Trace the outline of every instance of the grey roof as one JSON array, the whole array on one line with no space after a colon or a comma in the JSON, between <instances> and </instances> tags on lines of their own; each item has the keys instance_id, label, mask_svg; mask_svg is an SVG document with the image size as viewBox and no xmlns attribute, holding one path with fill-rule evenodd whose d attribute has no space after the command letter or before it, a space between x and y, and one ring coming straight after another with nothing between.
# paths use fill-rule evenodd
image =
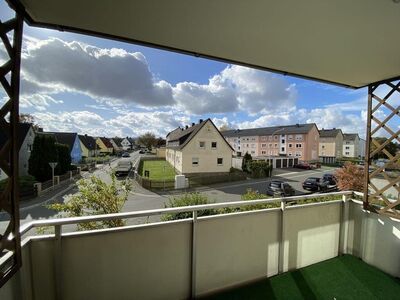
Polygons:
<instances>
[{"instance_id":1,"label":"grey roof","mask_svg":"<svg viewBox=\"0 0 400 300\"><path fill-rule=\"evenodd\" d=\"M73 146L77 135L77 133L63 132L45 132L45 134L50 134L54 136L57 143L63 144L68 146L70 151L72 151Z\"/></svg>"},{"instance_id":2,"label":"grey roof","mask_svg":"<svg viewBox=\"0 0 400 300\"><path fill-rule=\"evenodd\" d=\"M96 150L96 139L91 136L85 135L78 135L78 136L80 140L83 144L88 150Z\"/></svg>"},{"instance_id":3,"label":"grey roof","mask_svg":"<svg viewBox=\"0 0 400 300\"><path fill-rule=\"evenodd\" d=\"M204 125L209 119L205 120L203 120L200 122L192 126L187 128L188 129L178 127L178 128L174 130L167 134L167 142L174 142L178 141L179 145L175 147L172 148L175 148L182 149L197 133ZM166 146L170 148L172 147L170 146Z\"/></svg>"},{"instance_id":4,"label":"grey roof","mask_svg":"<svg viewBox=\"0 0 400 300\"><path fill-rule=\"evenodd\" d=\"M358 135L357 133L351 133L349 134L343 134L343 139L346 140L357 140L355 139L359 136Z\"/></svg>"},{"instance_id":5,"label":"grey roof","mask_svg":"<svg viewBox=\"0 0 400 300\"><path fill-rule=\"evenodd\" d=\"M32 124L30 123L18 123L17 140L17 145L18 149L20 149L24 141L27 134L32 126ZM0 147L3 147L6 143L9 137L8 131L6 134L3 130L0 130Z\"/></svg>"},{"instance_id":6,"label":"grey roof","mask_svg":"<svg viewBox=\"0 0 400 300\"><path fill-rule=\"evenodd\" d=\"M320 137L323 138L330 138L328 137L336 138L336 136L340 133L342 133L341 129L338 129L334 128L332 129L323 129L319 131Z\"/></svg>"},{"instance_id":7,"label":"grey roof","mask_svg":"<svg viewBox=\"0 0 400 300\"><path fill-rule=\"evenodd\" d=\"M233 149L229 143L227 143L221 133L212 121L212 120L208 118L208 119L204 120L194 125L187 128L182 128L178 127L178 128L172 131L167 134L167 148L171 148L180 149L184 148L190 141L200 130L209 120L211 123L216 129L221 136L222 138L232 150L234 150ZM168 142L176 142L178 141L179 142L178 146L168 146Z\"/></svg>"},{"instance_id":8,"label":"grey roof","mask_svg":"<svg viewBox=\"0 0 400 300\"><path fill-rule=\"evenodd\" d=\"M230 137L253 136L258 136L278 134L305 134L309 132L316 123L310 123L308 124L299 124L282 126L266 127L260 128L242 129L228 130L220 133L225 137Z\"/></svg>"},{"instance_id":9,"label":"grey roof","mask_svg":"<svg viewBox=\"0 0 400 300\"><path fill-rule=\"evenodd\" d=\"M121 141L122 143L123 138L115 137L110 140L113 140L115 144L119 147L122 147Z\"/></svg>"}]
</instances>

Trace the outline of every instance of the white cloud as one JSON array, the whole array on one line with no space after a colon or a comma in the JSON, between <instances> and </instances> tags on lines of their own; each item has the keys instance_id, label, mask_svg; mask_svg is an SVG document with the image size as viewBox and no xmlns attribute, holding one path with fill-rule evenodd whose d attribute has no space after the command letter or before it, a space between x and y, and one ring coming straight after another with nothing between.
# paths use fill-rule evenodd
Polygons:
<instances>
[{"instance_id":1,"label":"white cloud","mask_svg":"<svg viewBox=\"0 0 400 300\"><path fill-rule=\"evenodd\" d=\"M61 104L64 102L61 100L57 100L50 96L45 94L32 94L30 95L21 95L20 100L20 107L23 108L29 108L33 107L37 110L42 111L46 110L51 104Z\"/></svg>"},{"instance_id":2,"label":"white cloud","mask_svg":"<svg viewBox=\"0 0 400 300\"><path fill-rule=\"evenodd\" d=\"M37 40L29 41L23 51L22 60L23 77L29 82L22 86L23 91L30 92L33 86L39 88L53 90L53 92L70 91L82 93L99 100L113 100L145 106L168 106L174 103L171 86L166 81L155 81L144 56L140 52L130 53L122 49L104 49L77 42L67 42L54 38L38 41Z\"/></svg>"},{"instance_id":3,"label":"white cloud","mask_svg":"<svg viewBox=\"0 0 400 300\"><path fill-rule=\"evenodd\" d=\"M189 118L182 115L178 115L173 112L164 112L160 111L152 112L131 112L120 115L114 118L106 119L93 112L85 111L75 111L71 112L48 113L38 112L33 114L39 125L46 131L66 131L75 132L97 136L137 136L149 131L153 132L158 136L164 136L170 131L175 128L189 123Z\"/></svg>"},{"instance_id":4,"label":"white cloud","mask_svg":"<svg viewBox=\"0 0 400 300\"><path fill-rule=\"evenodd\" d=\"M189 82L178 83L174 89L174 96L178 104L186 111L193 114L222 113L240 111L245 111L253 115L285 110L294 106L296 101L297 93L295 86L290 84L285 80L270 73L240 66L233 65L226 68L220 73L209 79L209 83L205 85Z\"/></svg>"}]
</instances>

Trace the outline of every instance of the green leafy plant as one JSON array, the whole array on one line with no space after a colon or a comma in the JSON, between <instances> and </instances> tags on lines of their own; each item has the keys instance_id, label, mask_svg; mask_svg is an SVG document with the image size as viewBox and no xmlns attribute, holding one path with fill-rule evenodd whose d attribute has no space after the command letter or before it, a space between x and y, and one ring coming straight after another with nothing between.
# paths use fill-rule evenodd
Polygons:
<instances>
[{"instance_id":1,"label":"green leafy plant","mask_svg":"<svg viewBox=\"0 0 400 300\"><path fill-rule=\"evenodd\" d=\"M178 197L174 197L170 198L168 202L165 206L165 208L170 208L188 206L192 206L215 203L212 201L210 201L206 195L197 192L193 193L187 193L183 195ZM180 213L174 213L163 215L162 218L163 221L167 221L174 220L190 218L192 217L192 212L184 212ZM219 212L216 210L202 210L197 213L198 216L204 216L216 214Z\"/></svg>"},{"instance_id":2,"label":"green leafy plant","mask_svg":"<svg viewBox=\"0 0 400 300\"><path fill-rule=\"evenodd\" d=\"M52 204L48 206L49 208L57 211L66 213L68 217L75 217L117 213L121 212L123 206L127 199L128 195L131 190L131 185L129 181L123 181L121 182L116 179L115 175L110 173L111 183L108 184L94 175L87 179L82 179L77 182L78 193L66 196L65 202ZM82 223L78 224L78 230L89 230L124 226L125 222L120 219L109 220L96 222Z\"/></svg>"}]
</instances>

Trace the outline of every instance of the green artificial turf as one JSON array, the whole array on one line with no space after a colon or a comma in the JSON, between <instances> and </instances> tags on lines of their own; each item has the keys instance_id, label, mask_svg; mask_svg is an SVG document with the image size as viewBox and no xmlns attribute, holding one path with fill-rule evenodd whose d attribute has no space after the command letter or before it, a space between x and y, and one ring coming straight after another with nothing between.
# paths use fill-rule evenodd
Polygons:
<instances>
[{"instance_id":1,"label":"green artificial turf","mask_svg":"<svg viewBox=\"0 0 400 300\"><path fill-rule=\"evenodd\" d=\"M163 160L144 160L143 162L142 175L144 175L144 171L146 170L150 171L150 174L149 179L156 180L174 180L176 174L173 168L167 161ZM164 171L164 167L165 165L165 169Z\"/></svg>"},{"instance_id":2,"label":"green artificial turf","mask_svg":"<svg viewBox=\"0 0 400 300\"><path fill-rule=\"evenodd\" d=\"M312 299L329 299L333 300L350 299L400 299L400 280L396 279L350 255L344 255L294 271L289 272L242 287L225 291L208 297L205 299Z\"/></svg>"}]
</instances>

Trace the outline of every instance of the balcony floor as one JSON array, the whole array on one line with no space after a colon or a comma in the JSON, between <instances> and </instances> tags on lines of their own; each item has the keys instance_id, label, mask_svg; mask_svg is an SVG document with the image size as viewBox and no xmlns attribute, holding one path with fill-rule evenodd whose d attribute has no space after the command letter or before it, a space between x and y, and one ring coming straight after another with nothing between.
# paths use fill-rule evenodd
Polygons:
<instances>
[{"instance_id":1,"label":"balcony floor","mask_svg":"<svg viewBox=\"0 0 400 300\"><path fill-rule=\"evenodd\" d=\"M350 255L344 255L294 271L275 276L268 279L262 280L249 285L229 290L208 297L205 299L318 299L395 299L399 299L400 291L400 280L392 277L373 267Z\"/></svg>"}]
</instances>

